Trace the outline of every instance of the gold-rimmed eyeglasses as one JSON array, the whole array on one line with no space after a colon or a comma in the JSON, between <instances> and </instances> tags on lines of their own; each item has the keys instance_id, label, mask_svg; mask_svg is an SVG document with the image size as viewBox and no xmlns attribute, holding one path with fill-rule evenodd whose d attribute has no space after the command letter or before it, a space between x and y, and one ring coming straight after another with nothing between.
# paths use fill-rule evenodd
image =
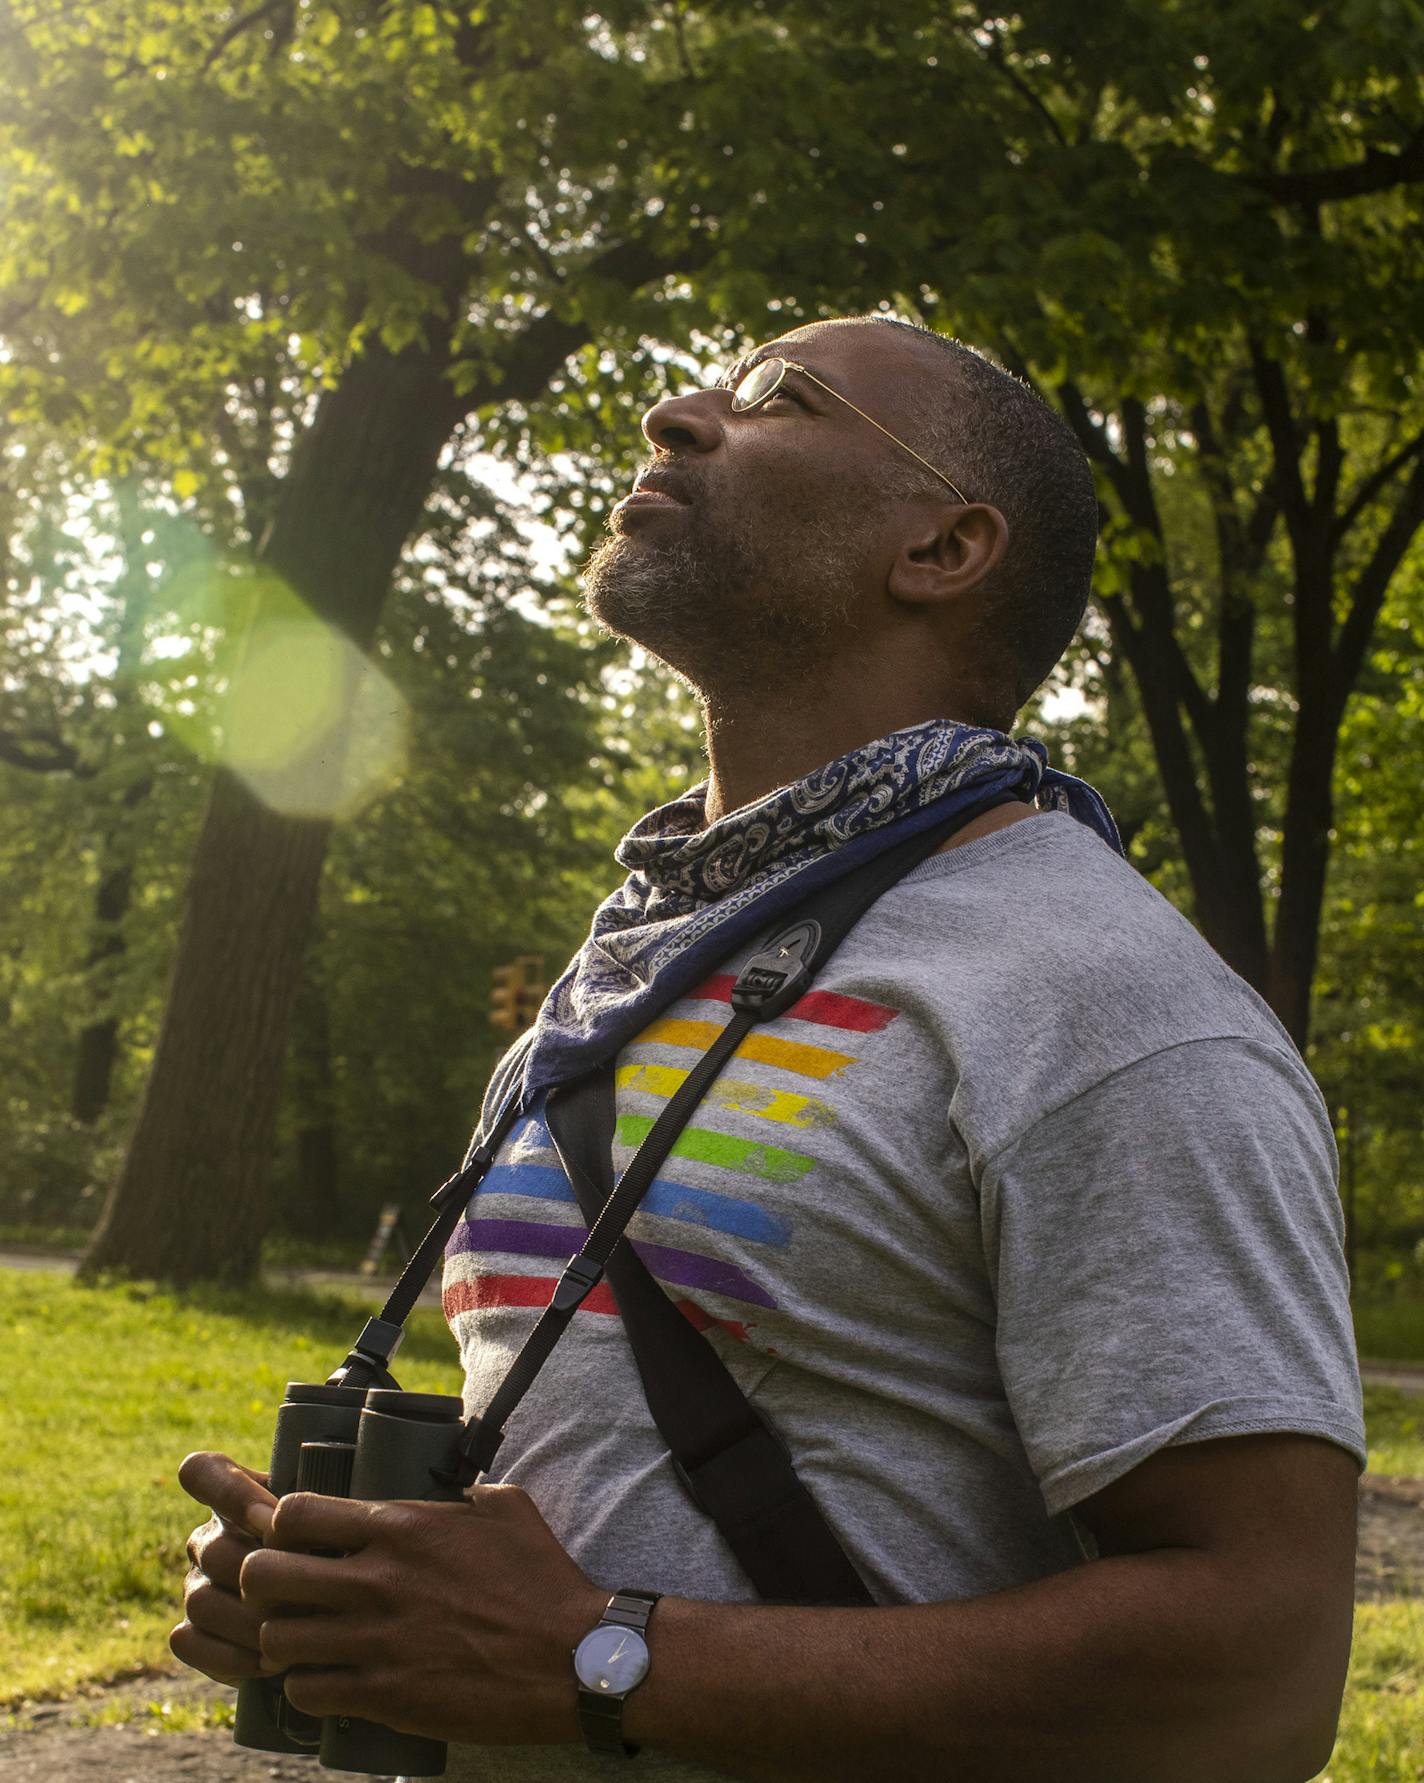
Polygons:
<instances>
[{"instance_id":1,"label":"gold-rimmed eyeglasses","mask_svg":"<svg viewBox=\"0 0 1424 1783\"><path fill-rule=\"evenodd\" d=\"M932 465L905 442L802 365L780 356L772 356L759 361L746 372L731 389L731 405L734 412L745 413L762 405L778 391L788 371L797 372L846 406L907 452L929 471L945 483L962 503L970 506L969 499L947 475Z\"/></svg>"}]
</instances>

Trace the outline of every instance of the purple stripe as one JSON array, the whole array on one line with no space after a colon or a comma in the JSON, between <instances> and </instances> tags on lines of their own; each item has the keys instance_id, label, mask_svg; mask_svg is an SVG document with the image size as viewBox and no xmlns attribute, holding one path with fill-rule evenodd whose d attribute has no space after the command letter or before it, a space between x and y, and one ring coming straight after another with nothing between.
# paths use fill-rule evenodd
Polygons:
<instances>
[{"instance_id":1,"label":"purple stripe","mask_svg":"<svg viewBox=\"0 0 1424 1783\"><path fill-rule=\"evenodd\" d=\"M513 1220L485 1219L463 1222L453 1236L447 1255L473 1251L503 1252L518 1255L567 1259L577 1251L587 1232L581 1226L543 1224ZM651 1272L665 1282L712 1292L767 1308L776 1308L776 1301L734 1265L718 1259L650 1242L635 1242L634 1249Z\"/></svg>"}]
</instances>

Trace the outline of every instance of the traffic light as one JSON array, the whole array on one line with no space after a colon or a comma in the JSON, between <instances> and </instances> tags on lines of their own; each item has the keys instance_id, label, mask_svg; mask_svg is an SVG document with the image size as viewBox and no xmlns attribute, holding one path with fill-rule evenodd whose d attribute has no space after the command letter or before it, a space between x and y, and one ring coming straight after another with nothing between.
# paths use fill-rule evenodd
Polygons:
<instances>
[{"instance_id":1,"label":"traffic light","mask_svg":"<svg viewBox=\"0 0 1424 1783\"><path fill-rule=\"evenodd\" d=\"M513 963L495 967L493 971L493 988L491 993L489 1019L491 1027L514 1033L521 1031L526 1024L521 1006L526 976L526 964L523 958Z\"/></svg>"}]
</instances>

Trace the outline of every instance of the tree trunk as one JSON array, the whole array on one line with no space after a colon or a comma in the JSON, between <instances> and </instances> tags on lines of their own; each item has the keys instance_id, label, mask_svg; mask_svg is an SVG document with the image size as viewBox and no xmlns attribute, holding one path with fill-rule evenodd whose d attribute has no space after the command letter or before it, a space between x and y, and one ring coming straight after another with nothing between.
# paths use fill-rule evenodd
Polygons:
<instances>
[{"instance_id":1,"label":"tree trunk","mask_svg":"<svg viewBox=\"0 0 1424 1783\"><path fill-rule=\"evenodd\" d=\"M1333 822L1333 780L1339 729L1330 723L1322 701L1311 697L1309 687L1302 689L1290 761L1281 860L1281 885L1274 928L1267 999L1302 1053L1309 1040L1312 989L1318 955L1320 926L1330 854L1330 835Z\"/></svg>"},{"instance_id":2,"label":"tree trunk","mask_svg":"<svg viewBox=\"0 0 1424 1783\"><path fill-rule=\"evenodd\" d=\"M104 1270L186 1283L198 1280L247 1281L257 1271L265 1225L265 1193L291 1008L317 893L329 821L279 816L225 768L218 772L197 847L164 1018L134 1132L82 1270L89 1276ZM418 521L443 447L466 407L444 378L444 349L408 348L396 356L378 346L365 353L324 397L285 482L261 556L312 608L363 647L369 645L401 548Z\"/></svg>"},{"instance_id":3,"label":"tree trunk","mask_svg":"<svg viewBox=\"0 0 1424 1783\"><path fill-rule=\"evenodd\" d=\"M294 1205L285 1212L283 1226L293 1234L314 1239L328 1235L340 1224L340 1175L331 1051L329 1002L314 946L310 944L295 1007L286 1085L295 1107L295 1137L298 1193Z\"/></svg>"},{"instance_id":4,"label":"tree trunk","mask_svg":"<svg viewBox=\"0 0 1424 1783\"><path fill-rule=\"evenodd\" d=\"M1250 849L1225 847L1220 816L1207 803L1166 660L1171 635L1158 588L1148 587L1148 599L1139 594L1134 613L1126 611L1121 602L1107 603L1113 648L1125 659L1136 685L1170 815L1179 836L1192 893L1194 916L1204 936L1227 963L1264 996L1267 970L1259 881L1252 874ZM1241 800L1250 807L1245 782L1247 763L1240 761ZM1154 572L1134 575L1135 593Z\"/></svg>"},{"instance_id":5,"label":"tree trunk","mask_svg":"<svg viewBox=\"0 0 1424 1783\"><path fill-rule=\"evenodd\" d=\"M117 1053L118 1019L112 1010L113 968L126 949L121 926L129 908L133 871L127 840L109 836L103 840L101 857L105 862L95 897L94 934L85 964L86 977L100 1013L80 1032L73 1080L72 1111L76 1121L93 1124L108 1106L113 1068ZM142 793L125 803L137 803L149 788L145 781Z\"/></svg>"},{"instance_id":6,"label":"tree trunk","mask_svg":"<svg viewBox=\"0 0 1424 1783\"><path fill-rule=\"evenodd\" d=\"M86 988L94 1014L79 1035L71 1098L72 1115L79 1122L92 1125L107 1109L118 1048L119 1021L113 1007L115 973L126 948L123 926L130 906L135 858L135 814L153 791L153 777L146 771L128 782L116 804L108 777L101 782L108 799L97 842L99 870L90 943L85 962ZM125 568L118 589L122 600L117 631L117 660L111 691L116 710L110 760L121 760L141 735L145 719L138 691L150 590L143 533L148 515L138 486L120 481L115 491Z\"/></svg>"},{"instance_id":7,"label":"tree trunk","mask_svg":"<svg viewBox=\"0 0 1424 1783\"><path fill-rule=\"evenodd\" d=\"M216 780L198 845L157 1052L131 1140L83 1270L110 1270L183 1282L203 1279L248 1280L257 1269L265 1221L263 1201L290 1003L315 899L329 824L278 817L226 770Z\"/></svg>"}]
</instances>

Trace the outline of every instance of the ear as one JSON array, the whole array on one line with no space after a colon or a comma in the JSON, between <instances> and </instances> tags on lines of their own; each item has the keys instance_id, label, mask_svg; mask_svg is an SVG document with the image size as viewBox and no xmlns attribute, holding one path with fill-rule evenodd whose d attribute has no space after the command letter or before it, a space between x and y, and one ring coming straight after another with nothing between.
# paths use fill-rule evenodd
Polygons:
<instances>
[{"instance_id":1,"label":"ear","mask_svg":"<svg viewBox=\"0 0 1424 1783\"><path fill-rule=\"evenodd\" d=\"M997 508L981 502L967 506L949 505L936 501L908 515L904 535L890 567L887 589L892 598L913 605L931 605L954 600L978 587L1000 562L1008 545L1008 522Z\"/></svg>"}]
</instances>

